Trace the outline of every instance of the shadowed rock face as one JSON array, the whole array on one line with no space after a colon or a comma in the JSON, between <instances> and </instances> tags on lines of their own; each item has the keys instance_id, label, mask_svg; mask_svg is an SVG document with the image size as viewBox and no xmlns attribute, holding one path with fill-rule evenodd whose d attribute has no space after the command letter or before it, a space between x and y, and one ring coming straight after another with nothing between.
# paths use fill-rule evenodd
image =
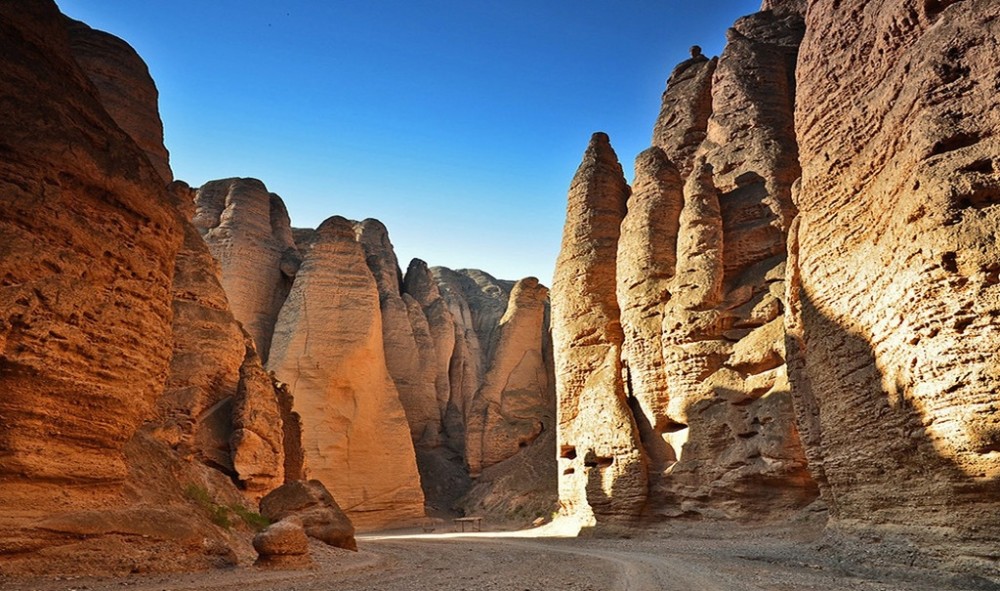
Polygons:
<instances>
[{"instance_id":1,"label":"shadowed rock face","mask_svg":"<svg viewBox=\"0 0 1000 591\"><path fill-rule=\"evenodd\" d=\"M98 91L98 95L105 109L119 127L129 135L146 156L165 184L174 180L169 163L169 155L163 143L163 127L158 110L158 91L145 63L130 45L121 39L105 32L93 29L81 22L65 18L73 55L77 62Z\"/></svg>"},{"instance_id":2,"label":"shadowed rock face","mask_svg":"<svg viewBox=\"0 0 1000 591\"><path fill-rule=\"evenodd\" d=\"M619 320L619 307L615 298L617 245L630 191L608 137L598 132L591 140L570 189L564 233L552 287L552 314L559 437L559 490L562 509L591 522L594 517L630 519L638 515L645 505L647 492L646 469L637 429L627 402L621 377L621 347L624 338Z\"/></svg>"},{"instance_id":3,"label":"shadowed rock face","mask_svg":"<svg viewBox=\"0 0 1000 591\"><path fill-rule=\"evenodd\" d=\"M255 179L238 179L234 178L208 182L197 191L195 200L197 208L193 221L222 269L222 283L229 297L232 312L252 336L262 359L267 360L276 317L287 295L299 264L299 258L292 235L288 213L280 197L268 192L264 184Z\"/></svg>"},{"instance_id":4,"label":"shadowed rock face","mask_svg":"<svg viewBox=\"0 0 1000 591\"><path fill-rule=\"evenodd\" d=\"M287 383L294 397L294 407L301 417L303 446L308 477L324 481L358 529L373 529L421 518L424 502L407 421L394 384L386 368L378 288L355 236L354 223L339 217L327 219L315 232L311 245L304 251L302 265L278 318L268 366L280 380Z\"/></svg>"},{"instance_id":5,"label":"shadowed rock face","mask_svg":"<svg viewBox=\"0 0 1000 591\"><path fill-rule=\"evenodd\" d=\"M997 106L1000 4L979 0L926 2L813 0L810 4L807 33L803 43L796 120L803 166L793 288L797 306L793 335L798 372L793 374L801 421L835 521L842 531L883 525L930 545L955 562L996 573L995 550L1000 528L995 492L1000 472L1000 415L996 411L1000 386L1000 363L996 354L1000 321L1000 251L996 237L1000 219L1000 111Z\"/></svg>"},{"instance_id":6,"label":"shadowed rock face","mask_svg":"<svg viewBox=\"0 0 1000 591\"><path fill-rule=\"evenodd\" d=\"M543 337L545 306L549 291L535 278L528 278L515 283L506 312L499 324L499 337L495 355L482 385L471 402L466 429L466 456L471 476L478 477L483 469L512 457L536 439L543 430L553 428L552 401L549 397L549 377L543 352Z\"/></svg>"}]
</instances>

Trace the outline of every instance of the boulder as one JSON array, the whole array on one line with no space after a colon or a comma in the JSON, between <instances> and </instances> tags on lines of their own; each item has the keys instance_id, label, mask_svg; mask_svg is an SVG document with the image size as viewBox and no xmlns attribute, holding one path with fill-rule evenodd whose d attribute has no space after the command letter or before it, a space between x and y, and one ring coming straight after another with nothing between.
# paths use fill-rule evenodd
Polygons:
<instances>
[{"instance_id":1,"label":"boulder","mask_svg":"<svg viewBox=\"0 0 1000 591\"><path fill-rule=\"evenodd\" d=\"M254 536L253 545L259 556L255 565L265 567L274 567L283 568L308 566L312 562L309 556L309 543L303 523L297 518L291 517L273 523Z\"/></svg>"},{"instance_id":2,"label":"boulder","mask_svg":"<svg viewBox=\"0 0 1000 591\"><path fill-rule=\"evenodd\" d=\"M355 551L357 547L354 535L354 526L322 483L316 479L307 481L291 481L274 490L260 500L261 515L276 523L272 526L291 521L299 527L304 527L305 534L329 545Z\"/></svg>"}]
</instances>

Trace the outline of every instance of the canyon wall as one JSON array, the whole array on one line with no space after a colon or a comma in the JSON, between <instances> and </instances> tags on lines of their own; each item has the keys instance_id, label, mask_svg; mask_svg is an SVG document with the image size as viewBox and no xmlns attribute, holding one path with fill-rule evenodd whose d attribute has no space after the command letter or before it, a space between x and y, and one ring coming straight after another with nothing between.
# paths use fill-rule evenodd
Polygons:
<instances>
[{"instance_id":1,"label":"canyon wall","mask_svg":"<svg viewBox=\"0 0 1000 591\"><path fill-rule=\"evenodd\" d=\"M1000 6L988 0L922 2L812 0L799 65L796 122L803 169L790 275L792 380L802 430L834 524L840 530L915 541L922 547L918 564L934 564L943 559L957 566L997 572L996 544L1000 534L996 489L1000 468L1000 416L997 411L1000 364L996 354L1000 321L1000 251L997 240L1000 215L998 68L1000 52Z\"/></svg>"},{"instance_id":2,"label":"canyon wall","mask_svg":"<svg viewBox=\"0 0 1000 591\"><path fill-rule=\"evenodd\" d=\"M231 508L249 504L230 478L240 479L248 495L280 478L280 460L259 452L259 445L227 440L233 420L207 411L228 396L243 401L243 408L266 406L275 395L269 379L240 378L254 366L240 328L230 314L205 246L187 221L189 192L181 183L166 187L171 176L156 108L156 90L140 57L123 41L64 18L50 1L0 6L2 117L0 144L5 155L0 170L4 210L0 256L0 387L5 393L0 404L0 513L5 526L0 538L1 572L126 572L206 568L250 560L253 554L246 540L212 522L212 515L185 491L196 489ZM242 420L243 430L267 438L274 425Z\"/></svg>"},{"instance_id":3,"label":"canyon wall","mask_svg":"<svg viewBox=\"0 0 1000 591\"><path fill-rule=\"evenodd\" d=\"M802 13L785 4L736 21L721 58L708 59L697 49L672 71L654 129L653 146L638 156L631 190L603 133L596 135L572 184L563 243L553 288L553 315L560 396L560 498L567 513L614 520L695 514L722 517L764 516L804 506L819 494L806 466L806 454L798 434L785 365L783 312L786 235L795 212L790 191L800 173L794 127L794 80L797 49L804 30ZM583 441L610 428L615 434L597 442Z\"/></svg>"}]
</instances>

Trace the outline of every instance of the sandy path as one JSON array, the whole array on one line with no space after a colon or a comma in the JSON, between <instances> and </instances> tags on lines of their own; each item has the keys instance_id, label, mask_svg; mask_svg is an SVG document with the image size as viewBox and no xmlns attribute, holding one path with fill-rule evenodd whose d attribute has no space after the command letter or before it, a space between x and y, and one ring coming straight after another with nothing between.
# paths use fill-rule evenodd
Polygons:
<instances>
[{"instance_id":1,"label":"sandy path","mask_svg":"<svg viewBox=\"0 0 1000 591\"><path fill-rule=\"evenodd\" d=\"M248 568L180 575L135 575L124 579L0 580L0 587L6 591L94 591L127 589L137 591L414 591L431 589L437 591L774 591L947 591L962 589L937 582L903 581L886 575L866 574L844 566L794 535L740 530L713 532L713 537L690 530L647 533L636 539L545 538L519 532L469 535L445 534L358 537L361 552L355 553L313 546L316 568L297 571L271 571Z\"/></svg>"}]
</instances>

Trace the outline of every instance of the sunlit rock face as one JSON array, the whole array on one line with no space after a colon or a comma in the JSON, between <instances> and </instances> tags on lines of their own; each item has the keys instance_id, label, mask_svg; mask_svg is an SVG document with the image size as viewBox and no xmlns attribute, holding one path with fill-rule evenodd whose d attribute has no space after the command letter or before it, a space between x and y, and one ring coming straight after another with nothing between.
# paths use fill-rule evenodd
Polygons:
<instances>
[{"instance_id":1,"label":"sunlit rock face","mask_svg":"<svg viewBox=\"0 0 1000 591\"><path fill-rule=\"evenodd\" d=\"M0 471L9 479L43 479L56 482L112 482L124 478L123 446L141 423L150 417L168 370L171 335L171 286L174 257L183 238L178 218L169 203L164 182L142 152L105 111L93 86L74 60L63 18L52 3L40 3L27 7L4 4L0 11L0 33L12 49L3 52L0 70L2 165L2 200L0 266L0 378L4 395L0 397Z\"/></svg>"},{"instance_id":2,"label":"sunlit rock face","mask_svg":"<svg viewBox=\"0 0 1000 591\"><path fill-rule=\"evenodd\" d=\"M551 292L556 385L559 456L559 497L563 512L577 516L586 523L599 519L630 521L643 511L647 494L646 464L637 428L627 402L622 378L621 348L624 340L615 293L616 257L620 229L630 191L607 134L595 133L570 187L564 232Z\"/></svg>"},{"instance_id":3,"label":"sunlit rock face","mask_svg":"<svg viewBox=\"0 0 1000 591\"><path fill-rule=\"evenodd\" d=\"M252 336L262 360L267 360L276 317L288 293L299 262L286 208L279 196L268 192L261 180L232 178L209 182L198 189L195 200L197 209L193 221L221 267L223 284L234 315Z\"/></svg>"},{"instance_id":4,"label":"sunlit rock face","mask_svg":"<svg viewBox=\"0 0 1000 591\"><path fill-rule=\"evenodd\" d=\"M230 311L227 298L219 279L219 267L199 233L192 225L185 222L183 242L176 258L172 287L173 296L172 309L173 353L163 394L157 401L158 417L154 433L156 437L185 457L194 457L240 481L251 496L257 497L282 483L284 476L284 439L277 392L269 377L265 374L252 342ZM175 182L169 187L177 208L186 219L195 213L194 192L185 183Z\"/></svg>"},{"instance_id":5,"label":"sunlit rock face","mask_svg":"<svg viewBox=\"0 0 1000 591\"><path fill-rule=\"evenodd\" d=\"M794 10L766 11L739 19L728 33L728 42L715 67L711 85L711 111L705 122L705 135L681 187L670 166L645 154L637 161L636 185L619 248L619 301L627 312L625 351L626 367L638 409L644 444L650 456L651 511L669 516L692 513L736 518L775 514L806 505L817 497L797 431L784 361L783 301L786 235L794 212L790 191L800 172L793 120L795 62L803 28L802 16ZM649 345L657 321L662 329L659 347ZM672 95L673 79L665 96ZM700 104L700 94L690 98Z\"/></svg>"},{"instance_id":6,"label":"sunlit rock face","mask_svg":"<svg viewBox=\"0 0 1000 591\"><path fill-rule=\"evenodd\" d=\"M294 407L300 416L307 477L324 482L357 528L367 530L414 521L424 515L424 503L409 426L396 388L386 366L378 286L366 262L362 246L356 241L354 223L335 216L324 222L303 245L302 265L277 320L268 368L274 371L278 379L288 384L294 398Z\"/></svg>"},{"instance_id":7,"label":"sunlit rock face","mask_svg":"<svg viewBox=\"0 0 1000 591\"><path fill-rule=\"evenodd\" d=\"M881 525L931 543L948 544L944 556L994 571L1000 520L996 493L1000 467L1000 358L996 355L1000 322L1000 250L997 239L1000 216L998 73L1000 50L1000 5L989 0L906 2L899 0L812 0L799 64L796 120L803 170L793 283L795 364L793 380L803 430L835 521L843 529Z\"/></svg>"},{"instance_id":8,"label":"sunlit rock face","mask_svg":"<svg viewBox=\"0 0 1000 591\"><path fill-rule=\"evenodd\" d=\"M237 504L241 497L228 477L200 462L190 462L152 435L165 421L162 403L166 390L177 387L176 348L198 341L176 335L193 317L177 310L181 291L204 304L211 328L239 343L243 338L225 308L225 298L211 288L213 274L192 272L204 252L185 247L200 241L177 208L186 189L167 192L168 167L152 153L162 142L152 83L142 62L125 42L65 19L51 1L0 4L0 145L2 149L0 239L0 437L0 568L5 574L69 572L125 574L132 570L200 569L233 564L248 545L216 527L183 497L184 483L198 482L208 494ZM221 344L219 373L228 375L211 395L235 387L243 349ZM203 366L182 364L198 400L202 400Z\"/></svg>"},{"instance_id":9,"label":"sunlit rock face","mask_svg":"<svg viewBox=\"0 0 1000 591\"><path fill-rule=\"evenodd\" d=\"M102 104L118 126L129 135L146 156L165 184L173 181L168 152L164 145L162 123L158 109L158 91L143 60L127 42L106 32L93 29L81 22L65 18L73 56L96 89Z\"/></svg>"},{"instance_id":10,"label":"sunlit rock face","mask_svg":"<svg viewBox=\"0 0 1000 591\"><path fill-rule=\"evenodd\" d=\"M598 388L608 400L620 395L627 405L612 419L625 426L619 446L634 445L635 464L645 471L645 501L631 506L648 516L700 515L737 518L776 514L811 503L818 495L797 430L785 365L783 312L786 235L795 212L790 191L800 172L794 126L794 71L804 20L794 5L741 18L730 31L728 45L720 58L708 60L697 47L671 74L654 131L654 145L636 159L634 186L623 207L602 202L574 206L580 178L596 179L595 174L574 179L553 296L560 412L561 501L577 507L583 487L571 456L579 457L577 428L566 418L575 416L579 377L565 369L582 350L593 354L601 338L620 349L604 374L612 381ZM600 304L588 303L581 312L565 305L564 288L586 283L588 272L606 278L585 287ZM567 347L565 332L571 328L583 346ZM591 430L599 428L602 418L582 419ZM586 220L588 216L601 217L601 225ZM573 267L587 260L585 271Z\"/></svg>"}]
</instances>

